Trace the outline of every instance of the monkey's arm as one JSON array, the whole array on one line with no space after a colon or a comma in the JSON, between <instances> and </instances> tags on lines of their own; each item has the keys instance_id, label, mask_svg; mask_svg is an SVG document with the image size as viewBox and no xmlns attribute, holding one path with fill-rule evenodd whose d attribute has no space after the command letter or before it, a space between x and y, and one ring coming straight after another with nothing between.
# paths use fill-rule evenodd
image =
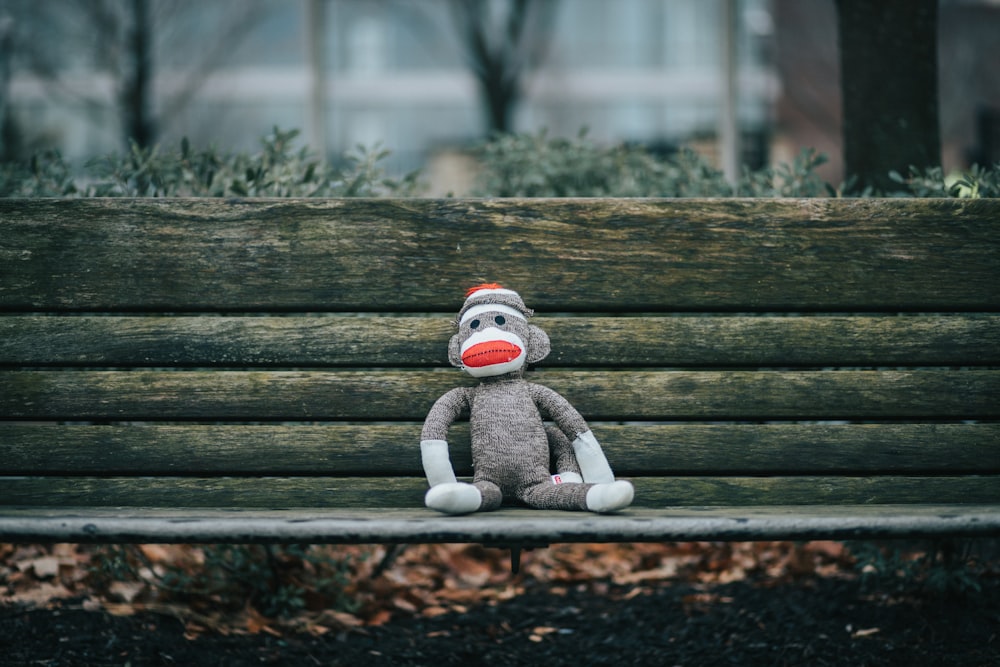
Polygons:
<instances>
[{"instance_id":1,"label":"monkey's arm","mask_svg":"<svg viewBox=\"0 0 1000 667\"><path fill-rule=\"evenodd\" d=\"M433 487L445 483L453 483L457 481L449 456L447 440L449 426L469 407L469 393L467 388L459 387L444 394L435 402L425 420L421 435L421 451L422 463L429 485Z\"/></svg>"},{"instance_id":2,"label":"monkey's arm","mask_svg":"<svg viewBox=\"0 0 1000 667\"><path fill-rule=\"evenodd\" d=\"M553 424L545 424L545 429L549 446L552 463L552 469L565 482L575 482L579 483L583 481L575 453L570 441L560 428Z\"/></svg>"},{"instance_id":3,"label":"monkey's arm","mask_svg":"<svg viewBox=\"0 0 1000 667\"><path fill-rule=\"evenodd\" d=\"M606 483L615 481L613 473L600 445L581 414L563 397L553 390L541 385L529 383L529 388L533 399L541 414L554 420L561 430L573 439L572 446L584 481L590 483Z\"/></svg>"}]
</instances>

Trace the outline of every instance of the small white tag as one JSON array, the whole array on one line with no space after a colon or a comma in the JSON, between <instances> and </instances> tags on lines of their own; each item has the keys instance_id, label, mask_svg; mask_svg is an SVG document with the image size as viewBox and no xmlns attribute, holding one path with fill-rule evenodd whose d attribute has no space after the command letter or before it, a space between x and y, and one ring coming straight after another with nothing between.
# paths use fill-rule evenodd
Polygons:
<instances>
[{"instance_id":1,"label":"small white tag","mask_svg":"<svg viewBox=\"0 0 1000 667\"><path fill-rule=\"evenodd\" d=\"M563 483L563 479L560 475L556 474L551 476L552 478L553 483L557 485Z\"/></svg>"}]
</instances>

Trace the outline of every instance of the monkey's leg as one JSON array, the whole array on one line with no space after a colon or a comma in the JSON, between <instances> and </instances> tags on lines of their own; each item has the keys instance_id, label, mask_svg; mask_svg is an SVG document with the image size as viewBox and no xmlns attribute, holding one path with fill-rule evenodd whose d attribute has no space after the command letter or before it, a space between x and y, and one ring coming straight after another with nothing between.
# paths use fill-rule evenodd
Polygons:
<instances>
[{"instance_id":1,"label":"monkey's leg","mask_svg":"<svg viewBox=\"0 0 1000 667\"><path fill-rule=\"evenodd\" d=\"M545 482L527 487L521 491L521 499L529 505L536 508L568 510L586 510L599 513L609 513L619 511L630 505L634 497L634 488L630 482L622 480L609 483L596 484L578 483L556 484Z\"/></svg>"},{"instance_id":2,"label":"monkey's leg","mask_svg":"<svg viewBox=\"0 0 1000 667\"><path fill-rule=\"evenodd\" d=\"M545 424L545 430L552 462L552 472L564 476L564 481L575 482L583 481L581 473L571 441L559 428L551 424Z\"/></svg>"},{"instance_id":3,"label":"monkey's leg","mask_svg":"<svg viewBox=\"0 0 1000 667\"><path fill-rule=\"evenodd\" d=\"M479 490L482 496L482 502L478 511L490 511L499 508L503 499L503 495L499 486L491 481L485 480L476 480L473 485Z\"/></svg>"},{"instance_id":4,"label":"monkey's leg","mask_svg":"<svg viewBox=\"0 0 1000 667\"><path fill-rule=\"evenodd\" d=\"M578 483L555 484L547 480L546 481L527 487L521 491L521 499L530 506L541 509L553 509L579 511L588 509L587 502L587 493L593 485Z\"/></svg>"}]
</instances>

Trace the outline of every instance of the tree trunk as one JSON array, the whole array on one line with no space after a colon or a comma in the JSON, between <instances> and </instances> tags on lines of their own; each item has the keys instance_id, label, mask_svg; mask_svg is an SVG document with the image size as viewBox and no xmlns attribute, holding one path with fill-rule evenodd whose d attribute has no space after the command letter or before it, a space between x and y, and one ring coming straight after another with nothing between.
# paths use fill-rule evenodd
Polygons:
<instances>
[{"instance_id":1,"label":"tree trunk","mask_svg":"<svg viewBox=\"0 0 1000 667\"><path fill-rule=\"evenodd\" d=\"M8 108L10 104L10 83L12 76L11 59L14 53L13 44L14 19L9 16L0 15L0 161L6 161L14 159L15 152L13 148L15 133L8 121Z\"/></svg>"},{"instance_id":2,"label":"tree trunk","mask_svg":"<svg viewBox=\"0 0 1000 667\"><path fill-rule=\"evenodd\" d=\"M906 175L910 166L923 168L941 165L941 156L937 82L937 28L938 0L838 0L845 171L848 178L856 177L855 191L870 187L885 193L896 187L889 174L892 170Z\"/></svg>"},{"instance_id":3,"label":"tree trunk","mask_svg":"<svg viewBox=\"0 0 1000 667\"><path fill-rule=\"evenodd\" d=\"M510 0L504 7L506 12L495 14L487 0L452 0L452 11L466 49L473 73L477 79L485 106L489 134L510 132L513 128L513 115L522 95L522 78L527 70L542 61L551 35L552 23L557 4L556 0Z\"/></svg>"},{"instance_id":4,"label":"tree trunk","mask_svg":"<svg viewBox=\"0 0 1000 667\"><path fill-rule=\"evenodd\" d=\"M127 57L130 61L122 88L125 139L127 143L131 140L141 147L149 147L156 141L155 124L152 111L152 26L149 14L148 0L132 0L131 5L132 20L131 33L127 41Z\"/></svg>"},{"instance_id":5,"label":"tree trunk","mask_svg":"<svg viewBox=\"0 0 1000 667\"><path fill-rule=\"evenodd\" d=\"M517 74L508 73L504 63L499 62L488 65L488 70L480 79L480 86L487 109L487 118L490 134L505 134L512 131L512 116L513 110L520 98L520 85Z\"/></svg>"}]
</instances>

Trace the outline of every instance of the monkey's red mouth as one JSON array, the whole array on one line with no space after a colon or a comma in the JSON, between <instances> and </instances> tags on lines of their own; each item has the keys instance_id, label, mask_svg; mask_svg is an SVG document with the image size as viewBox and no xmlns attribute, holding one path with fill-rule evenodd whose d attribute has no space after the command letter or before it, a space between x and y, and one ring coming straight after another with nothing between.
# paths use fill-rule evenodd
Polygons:
<instances>
[{"instance_id":1,"label":"monkey's red mouth","mask_svg":"<svg viewBox=\"0 0 1000 667\"><path fill-rule=\"evenodd\" d=\"M523 351L518 345L505 341L497 340L495 341L488 341L476 344L467 349L462 355L462 363L467 367L480 368L509 362L519 357Z\"/></svg>"}]
</instances>

